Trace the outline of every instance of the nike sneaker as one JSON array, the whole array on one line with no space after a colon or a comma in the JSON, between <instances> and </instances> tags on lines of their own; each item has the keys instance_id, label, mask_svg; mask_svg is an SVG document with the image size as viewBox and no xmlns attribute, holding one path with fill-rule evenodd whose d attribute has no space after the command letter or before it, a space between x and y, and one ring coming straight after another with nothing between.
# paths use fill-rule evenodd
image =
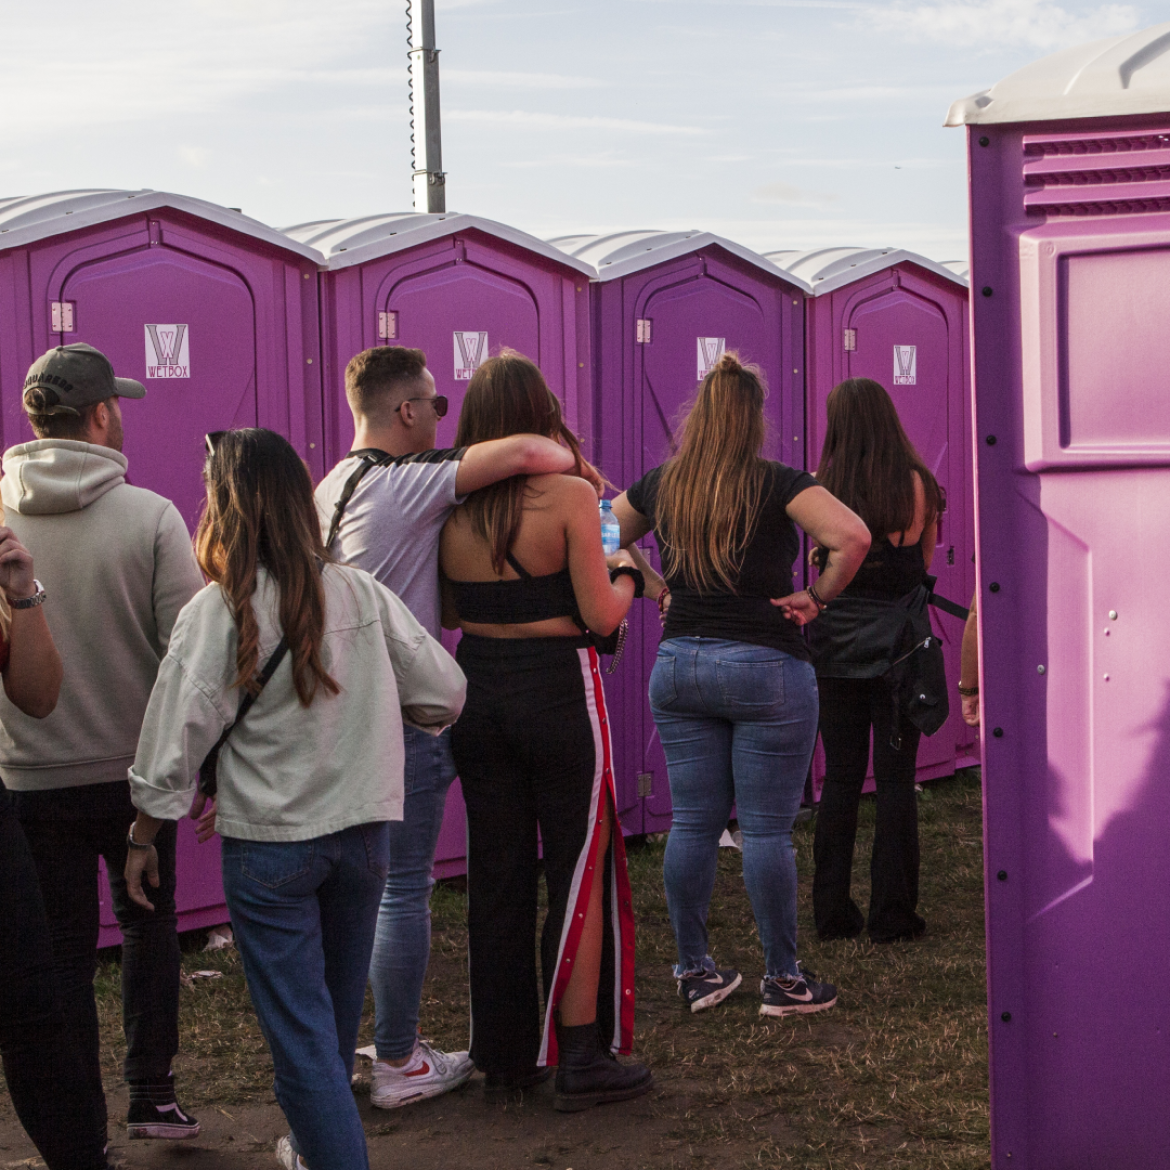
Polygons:
<instances>
[{"instance_id":1,"label":"nike sneaker","mask_svg":"<svg viewBox=\"0 0 1170 1170\"><path fill-rule=\"evenodd\" d=\"M760 1009L760 1015L780 1017L799 1014L809 1014L829 1009L837 1002L837 989L833 984L819 982L808 972L801 971L796 978L766 978L761 981L762 1003Z\"/></svg>"},{"instance_id":2,"label":"nike sneaker","mask_svg":"<svg viewBox=\"0 0 1170 1170\"><path fill-rule=\"evenodd\" d=\"M728 997L742 982L742 975L734 969L715 969L677 978L678 992L693 1013L715 1006Z\"/></svg>"},{"instance_id":3,"label":"nike sneaker","mask_svg":"<svg viewBox=\"0 0 1170 1170\"><path fill-rule=\"evenodd\" d=\"M373 1064L371 1091L371 1104L382 1109L391 1109L443 1094L464 1084L474 1073L475 1067L467 1051L445 1053L434 1048L425 1041L419 1041L410 1062L399 1069L376 1059Z\"/></svg>"}]
</instances>

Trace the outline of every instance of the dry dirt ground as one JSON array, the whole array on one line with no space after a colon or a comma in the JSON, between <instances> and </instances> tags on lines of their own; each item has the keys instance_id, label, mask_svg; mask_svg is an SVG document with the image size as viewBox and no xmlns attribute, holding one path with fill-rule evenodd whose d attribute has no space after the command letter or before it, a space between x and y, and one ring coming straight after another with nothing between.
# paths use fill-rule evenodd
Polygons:
<instances>
[{"instance_id":1,"label":"dry dirt ground","mask_svg":"<svg viewBox=\"0 0 1170 1170\"><path fill-rule=\"evenodd\" d=\"M988 1166L980 788L974 770L931 785L922 799L923 911L931 927L920 942L877 948L865 942L818 943L810 922L811 828L798 826L801 952L807 967L840 986L839 1006L816 1016L775 1022L758 1016L759 949L735 850L723 849L710 917L712 952L719 963L743 970L743 987L719 1008L693 1016L682 1008L668 971L673 949L661 883L662 840L635 843L630 856L638 925L636 1054L654 1068L658 1088L643 1099L568 1116L554 1112L550 1084L507 1107L485 1103L480 1075L456 1093L391 1112L375 1110L358 1090L373 1170L668 1170L674 1168L785 1166L847 1170L971 1170ZM183 988L182 1051L176 1063L182 1101L203 1123L200 1138L188 1143L127 1142L123 1123L127 1098L118 1076L121 1048L116 951L100 969L97 983L114 1160L137 1170L228 1170L276 1166L272 1147L287 1127L271 1093L271 1068L234 951L202 953L200 937L185 940L184 970L219 969L224 977ZM432 960L422 1011L424 1031L443 1048L467 1046L464 894L449 884L435 892ZM40 1164L0 1089L0 1169ZM854 894L865 907L874 809L862 807ZM363 1028L363 1043L372 1035L372 1016Z\"/></svg>"}]
</instances>

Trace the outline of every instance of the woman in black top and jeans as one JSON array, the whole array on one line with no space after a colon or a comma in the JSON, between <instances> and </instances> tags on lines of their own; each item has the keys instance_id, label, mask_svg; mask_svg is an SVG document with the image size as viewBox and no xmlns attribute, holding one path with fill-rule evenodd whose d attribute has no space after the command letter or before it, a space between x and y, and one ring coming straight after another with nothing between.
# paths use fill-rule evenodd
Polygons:
<instances>
[{"instance_id":1,"label":"woman in black top and jeans","mask_svg":"<svg viewBox=\"0 0 1170 1170\"><path fill-rule=\"evenodd\" d=\"M856 626L855 609L848 614L833 610L809 633L821 699L821 733L826 755L826 774L815 831L814 918L821 939L857 937L866 926L873 942L915 938L925 930L925 921L917 914L919 855L915 773L920 731L903 713L896 717L890 687L884 675L889 660L874 664L870 639ZM842 597L889 603L907 595L924 583L934 552L942 493L907 437L888 393L875 381L855 377L839 384L827 398L827 431L817 475L820 482L864 518L873 536L871 550ZM877 802L868 921L851 897L850 888L859 801L869 761L871 729Z\"/></svg>"},{"instance_id":2,"label":"woman in black top and jeans","mask_svg":"<svg viewBox=\"0 0 1170 1170\"><path fill-rule=\"evenodd\" d=\"M735 804L742 836L744 877L764 951L761 1014L779 1016L823 1010L835 1003L836 989L801 973L796 958L796 870L790 838L817 732L816 683L800 631L848 581L869 547L863 523L807 474L762 458L765 391L758 372L726 353L703 383L685 422L677 456L641 479L613 503L624 546L654 529L672 599L650 686L650 702L667 761L674 815L663 867L668 906L678 945L678 990L694 1012L721 1002L742 981L737 970L718 969L708 953L707 912L714 882L718 842ZM817 590L792 592L792 567L800 549L794 521L831 553Z\"/></svg>"},{"instance_id":3,"label":"woman in black top and jeans","mask_svg":"<svg viewBox=\"0 0 1170 1170\"><path fill-rule=\"evenodd\" d=\"M555 1104L565 1112L639 1096L654 1085L644 1065L618 1063L612 1053L631 1051L633 1019L633 915L621 833L615 813L607 715L597 656L583 627L604 635L618 627L642 582L628 553L604 557L596 492L584 479L567 475L539 475L509 479L474 493L448 519L441 538L445 625L463 629L456 656L468 679L467 702L451 736L467 810L472 1059L487 1074L487 1095L501 1097L544 1080L544 1066L558 1064ZM579 472L585 469L574 437L562 423L559 405L532 361L506 350L478 367L468 387L456 438L457 447L527 432L559 439L574 451ZM537 915L538 827L549 902L541 943L545 1006L542 1022L533 952Z\"/></svg>"}]
</instances>

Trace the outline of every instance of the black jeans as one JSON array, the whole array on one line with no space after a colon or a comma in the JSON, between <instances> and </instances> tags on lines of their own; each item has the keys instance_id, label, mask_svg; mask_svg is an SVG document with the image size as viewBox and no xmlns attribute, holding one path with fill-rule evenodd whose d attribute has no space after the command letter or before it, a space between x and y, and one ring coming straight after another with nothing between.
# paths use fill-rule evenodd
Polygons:
<instances>
[{"instance_id":1,"label":"black jeans","mask_svg":"<svg viewBox=\"0 0 1170 1170\"><path fill-rule=\"evenodd\" d=\"M555 1051L543 1026L534 952L541 845L549 901L540 950L546 1004L553 999L559 964L571 963L573 943L566 946L564 926L574 888L582 882L589 828L599 798L609 799L605 784L595 793L597 716L587 706L580 656L571 638L500 640L463 637L457 657L469 680L464 712L453 728L452 747L468 811L468 909L473 1061L483 1072L508 1073L526 1069L538 1062L556 1063ZM612 845L607 860L598 1020L602 1037L613 1035L616 971L610 881L624 882L624 863L618 876Z\"/></svg>"},{"instance_id":2,"label":"black jeans","mask_svg":"<svg viewBox=\"0 0 1170 1170\"><path fill-rule=\"evenodd\" d=\"M149 893L154 912L138 906L129 899L123 875L127 850L127 831L136 814L127 782L114 782L47 791L14 793L15 805L35 862L50 927L56 984L67 1027L81 1048L92 1093L102 1095L98 1021L93 989L99 928L98 857L105 858L115 914L123 935L122 966L123 1023L127 1049L124 1072L127 1081L166 1076L178 1047L178 1012L180 957L175 908L176 823L165 821L155 840L159 859L160 886Z\"/></svg>"},{"instance_id":3,"label":"black jeans","mask_svg":"<svg viewBox=\"0 0 1170 1170\"><path fill-rule=\"evenodd\" d=\"M0 788L0 971L4 972L0 1002L0 1048L7 1085L18 1117L50 1170L100 1170L105 1167L105 1102L92 1094L79 1047L64 1020L55 990L49 928L33 859L6 791Z\"/></svg>"},{"instance_id":4,"label":"black jeans","mask_svg":"<svg viewBox=\"0 0 1170 1170\"><path fill-rule=\"evenodd\" d=\"M820 728L826 756L826 775L815 829L813 899L815 925L821 938L857 937L865 926L874 942L887 942L920 934L926 923L917 914L920 859L915 781L916 758L921 732L904 717L897 721L900 749L890 744L895 722L889 689L882 679L821 678L817 678L820 697ZM869 759L872 732L877 811L871 867L871 899L867 921L849 894L859 802Z\"/></svg>"}]
</instances>

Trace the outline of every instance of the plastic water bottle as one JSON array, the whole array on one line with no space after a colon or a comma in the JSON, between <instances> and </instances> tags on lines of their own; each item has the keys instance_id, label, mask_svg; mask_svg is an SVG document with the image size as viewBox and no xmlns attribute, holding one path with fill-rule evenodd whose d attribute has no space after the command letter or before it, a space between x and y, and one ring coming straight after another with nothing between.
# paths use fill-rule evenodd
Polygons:
<instances>
[{"instance_id":1,"label":"plastic water bottle","mask_svg":"<svg viewBox=\"0 0 1170 1170\"><path fill-rule=\"evenodd\" d=\"M605 555L609 556L617 552L620 547L620 524L614 516L612 510L612 502L608 500L601 500L600 505L602 543Z\"/></svg>"}]
</instances>

